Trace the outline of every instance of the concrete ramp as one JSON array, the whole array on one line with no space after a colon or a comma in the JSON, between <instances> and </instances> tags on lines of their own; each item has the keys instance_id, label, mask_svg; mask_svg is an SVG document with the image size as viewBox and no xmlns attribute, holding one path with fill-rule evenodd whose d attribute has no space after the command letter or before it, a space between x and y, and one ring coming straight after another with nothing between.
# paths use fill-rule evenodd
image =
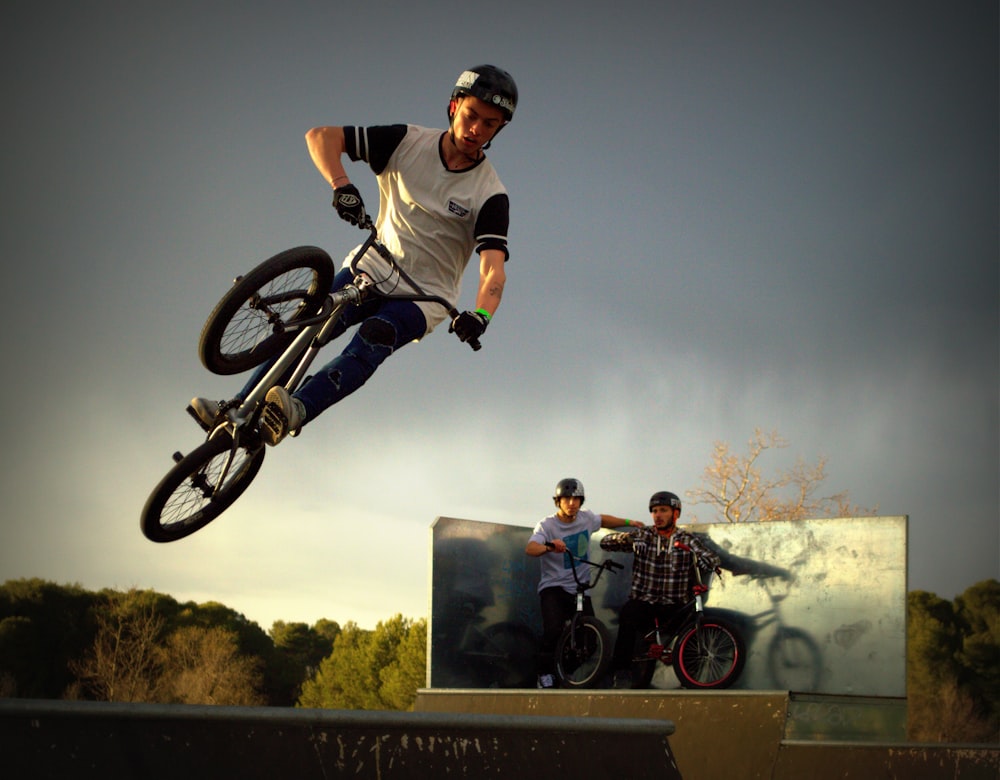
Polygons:
<instances>
[{"instance_id":1,"label":"concrete ramp","mask_svg":"<svg viewBox=\"0 0 1000 780\"><path fill-rule=\"evenodd\" d=\"M417 711L547 715L559 717L669 719L672 755L683 777L693 780L728 778L736 780L838 780L845 778L892 780L940 780L945 777L966 780L998 780L1000 776L1000 745L950 745L905 743L905 700L881 700L868 697L800 696L784 691L647 691L420 690L416 704ZM640 777L624 772L607 777Z\"/></svg>"},{"instance_id":2,"label":"concrete ramp","mask_svg":"<svg viewBox=\"0 0 1000 780\"><path fill-rule=\"evenodd\" d=\"M186 780L202 778L285 778L326 780L342 777L379 780L450 777L485 778L626 777L632 780L681 778L667 742L674 724L662 719L554 717L490 714L409 713L167 705L151 705L0 699L0 748L5 776L16 778Z\"/></svg>"}]
</instances>

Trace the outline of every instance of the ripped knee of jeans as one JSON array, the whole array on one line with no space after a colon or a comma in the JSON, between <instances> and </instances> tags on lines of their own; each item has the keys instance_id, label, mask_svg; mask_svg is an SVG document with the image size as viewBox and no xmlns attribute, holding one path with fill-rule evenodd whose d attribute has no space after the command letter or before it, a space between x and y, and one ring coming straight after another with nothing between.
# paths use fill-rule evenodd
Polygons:
<instances>
[{"instance_id":1,"label":"ripped knee of jeans","mask_svg":"<svg viewBox=\"0 0 1000 780\"><path fill-rule=\"evenodd\" d=\"M361 325L358 332L359 336L370 346L394 348L397 334L394 326L390 321L377 317L372 317L365 320Z\"/></svg>"}]
</instances>

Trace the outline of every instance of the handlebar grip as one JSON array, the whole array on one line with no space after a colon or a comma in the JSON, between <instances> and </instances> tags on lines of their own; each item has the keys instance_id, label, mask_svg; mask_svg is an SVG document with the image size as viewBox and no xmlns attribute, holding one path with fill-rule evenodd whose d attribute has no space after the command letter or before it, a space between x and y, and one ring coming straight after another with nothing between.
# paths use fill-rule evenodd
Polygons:
<instances>
[{"instance_id":1,"label":"handlebar grip","mask_svg":"<svg viewBox=\"0 0 1000 780\"><path fill-rule=\"evenodd\" d=\"M622 564L609 559L606 561L607 565L610 570L622 570L626 567Z\"/></svg>"},{"instance_id":2,"label":"handlebar grip","mask_svg":"<svg viewBox=\"0 0 1000 780\"><path fill-rule=\"evenodd\" d=\"M467 342L473 351L479 351L482 347L481 342L477 339L472 339Z\"/></svg>"}]
</instances>

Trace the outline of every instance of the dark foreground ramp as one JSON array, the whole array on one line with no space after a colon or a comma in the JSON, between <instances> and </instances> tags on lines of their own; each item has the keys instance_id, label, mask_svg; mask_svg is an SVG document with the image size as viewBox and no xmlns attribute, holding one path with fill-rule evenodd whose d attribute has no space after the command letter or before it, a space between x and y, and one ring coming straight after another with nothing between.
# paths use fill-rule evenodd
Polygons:
<instances>
[{"instance_id":1,"label":"dark foreground ramp","mask_svg":"<svg viewBox=\"0 0 1000 780\"><path fill-rule=\"evenodd\" d=\"M301 709L119 704L8 699L0 700L0 753L5 777L20 778L186 780L201 778L284 778L325 780L342 777L381 780L451 777L484 778L628 777L632 780L681 778L667 742L674 725L668 720L475 714L366 712Z\"/></svg>"}]
</instances>

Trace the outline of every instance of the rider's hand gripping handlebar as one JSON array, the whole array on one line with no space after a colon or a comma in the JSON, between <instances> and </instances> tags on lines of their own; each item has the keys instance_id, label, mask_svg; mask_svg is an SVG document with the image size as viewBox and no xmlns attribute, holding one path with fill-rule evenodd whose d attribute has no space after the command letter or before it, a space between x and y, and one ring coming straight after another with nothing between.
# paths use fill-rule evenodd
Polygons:
<instances>
[{"instance_id":1,"label":"rider's hand gripping handlebar","mask_svg":"<svg viewBox=\"0 0 1000 780\"><path fill-rule=\"evenodd\" d=\"M370 231L370 235L352 261L351 266L352 270L357 271L356 264L369 248L374 248L379 255L389 263L393 270L409 286L418 293L413 294L394 294L390 297L404 300L423 301L428 301L436 303L446 309L452 322L460 316L460 312L448 301L440 296L425 294L415 282L399 265L396 259L385 245L378 240L377 230L370 216L365 215L364 221L357 226L361 228ZM482 346L478 338L470 338L465 341L475 351L479 351Z\"/></svg>"}]
</instances>

